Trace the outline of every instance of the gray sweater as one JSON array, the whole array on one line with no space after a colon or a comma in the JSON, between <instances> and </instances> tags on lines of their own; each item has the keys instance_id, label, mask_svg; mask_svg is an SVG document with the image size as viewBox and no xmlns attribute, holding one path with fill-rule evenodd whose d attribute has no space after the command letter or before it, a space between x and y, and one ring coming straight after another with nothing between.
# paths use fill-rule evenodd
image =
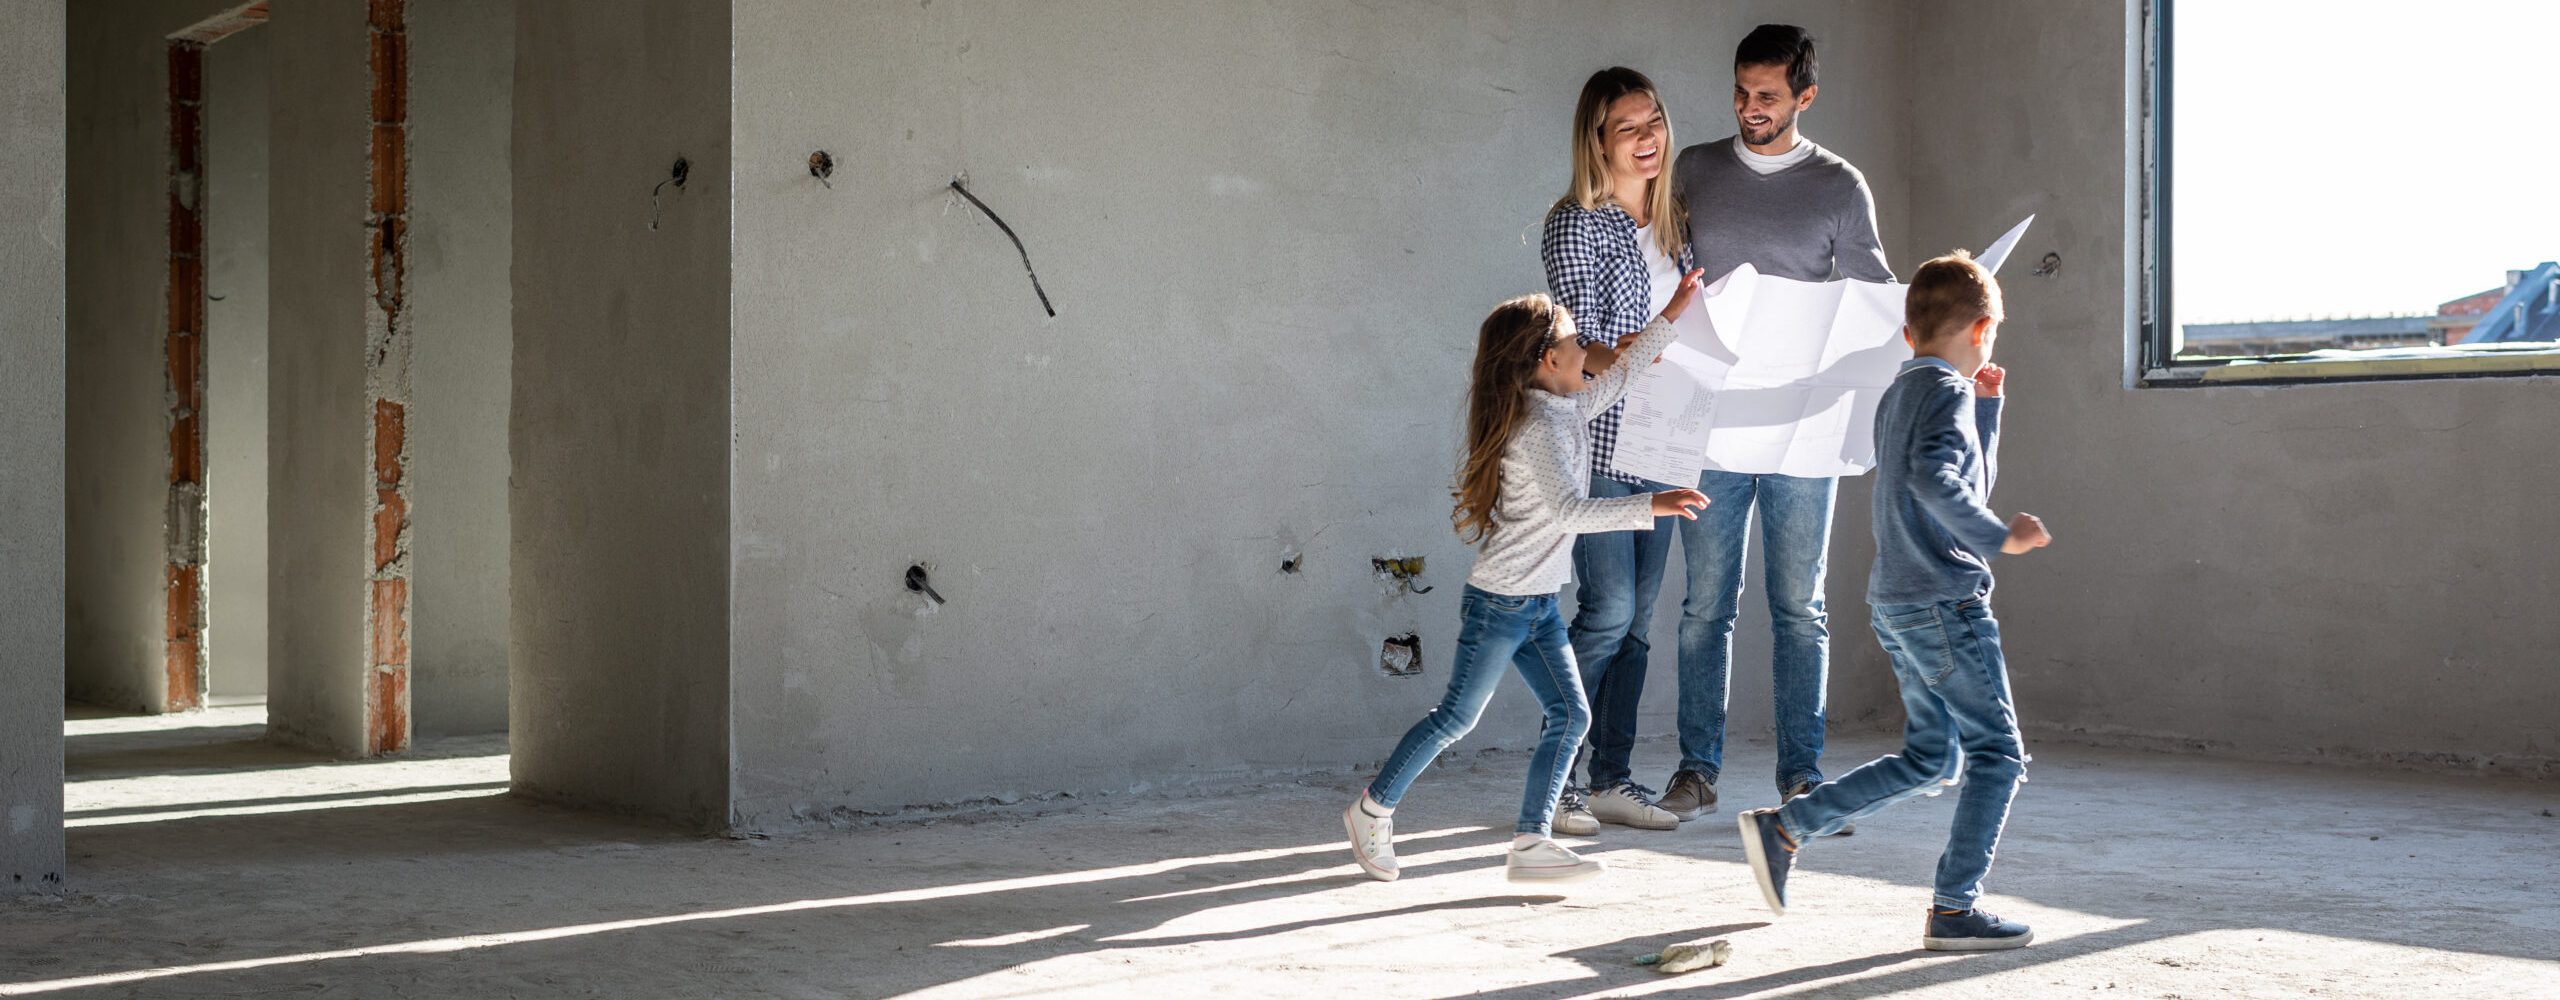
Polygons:
<instances>
[{"instance_id":1,"label":"gray sweater","mask_svg":"<svg viewBox=\"0 0 2560 1000\"><path fill-rule=\"evenodd\" d=\"M1509 442L1500 466L1500 489L1490 534L1484 540L1467 582L1476 589L1507 596L1553 595L1571 579L1573 543L1579 534L1650 529L1654 524L1650 493L1596 498L1588 494L1590 421L1624 397L1636 372L1677 339L1673 325L1656 317L1631 341L1622 343L1618 361L1571 396L1558 396L1533 387L1525 388L1529 414Z\"/></svg>"},{"instance_id":2,"label":"gray sweater","mask_svg":"<svg viewBox=\"0 0 2560 1000\"><path fill-rule=\"evenodd\" d=\"M1825 281L1840 277L1877 282L1895 281L1879 244L1873 198L1859 170L1819 145L1804 161L1764 177L1741 162L1733 137L1688 147L1680 152L1674 167L1675 193L1683 202L1696 261L1711 282L1746 262L1764 274L1806 281Z\"/></svg>"}]
</instances>

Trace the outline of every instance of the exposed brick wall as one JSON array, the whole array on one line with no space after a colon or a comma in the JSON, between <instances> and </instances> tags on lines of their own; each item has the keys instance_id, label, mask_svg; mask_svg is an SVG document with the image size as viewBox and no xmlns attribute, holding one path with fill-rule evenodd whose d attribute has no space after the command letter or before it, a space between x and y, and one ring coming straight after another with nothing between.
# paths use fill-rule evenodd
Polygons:
<instances>
[{"instance_id":1,"label":"exposed brick wall","mask_svg":"<svg viewBox=\"0 0 2560 1000\"><path fill-rule=\"evenodd\" d=\"M261 0L218 15L173 36L168 52L170 179L165 393L168 407L170 478L166 532L168 559L165 586L165 691L161 709L172 712L202 708L207 685L205 580L206 528L205 352L207 315L205 214L204 59L207 45L268 20L267 4Z\"/></svg>"},{"instance_id":2,"label":"exposed brick wall","mask_svg":"<svg viewBox=\"0 0 2560 1000\"><path fill-rule=\"evenodd\" d=\"M206 299L205 287L203 85L203 43L181 39L169 45L169 141L171 156L169 203L169 264L165 392L168 410L170 479L166 532L167 550L164 711L177 712L202 707L206 666L202 653L206 615L203 601L205 501L204 374Z\"/></svg>"},{"instance_id":3,"label":"exposed brick wall","mask_svg":"<svg viewBox=\"0 0 2560 1000\"><path fill-rule=\"evenodd\" d=\"M376 755L406 750L411 738L410 659L410 496L406 477L410 339L405 304L405 257L407 233L407 69L406 0L369 0L368 28L371 81L370 203L367 222L371 292L368 313L367 383L371 414L368 435L373 479L368 523L369 593L367 602L366 753Z\"/></svg>"}]
</instances>

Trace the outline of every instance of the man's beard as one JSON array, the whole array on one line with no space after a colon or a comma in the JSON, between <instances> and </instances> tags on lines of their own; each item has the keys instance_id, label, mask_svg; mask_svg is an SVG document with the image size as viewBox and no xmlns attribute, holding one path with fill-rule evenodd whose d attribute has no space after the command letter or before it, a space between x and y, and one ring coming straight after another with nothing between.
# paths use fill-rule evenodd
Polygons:
<instances>
[{"instance_id":1,"label":"man's beard","mask_svg":"<svg viewBox=\"0 0 2560 1000\"><path fill-rule=\"evenodd\" d=\"M1757 146L1768 145L1787 132L1793 126L1794 118L1791 113L1783 117L1773 116L1763 131L1754 133L1747 125L1741 129L1743 139L1747 145Z\"/></svg>"}]
</instances>

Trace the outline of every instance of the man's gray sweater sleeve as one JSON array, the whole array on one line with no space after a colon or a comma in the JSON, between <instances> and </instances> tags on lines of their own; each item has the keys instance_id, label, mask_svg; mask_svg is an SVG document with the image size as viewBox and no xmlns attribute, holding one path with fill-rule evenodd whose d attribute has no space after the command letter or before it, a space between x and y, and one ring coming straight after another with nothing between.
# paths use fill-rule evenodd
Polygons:
<instances>
[{"instance_id":1,"label":"man's gray sweater sleeve","mask_svg":"<svg viewBox=\"0 0 2560 1000\"><path fill-rule=\"evenodd\" d=\"M1895 279L1880 245L1874 200L1870 189L1860 173L1851 168L1850 173L1855 182L1854 194L1841 209L1841 216L1836 220L1833 252L1836 266L1844 278L1889 284Z\"/></svg>"}]
</instances>

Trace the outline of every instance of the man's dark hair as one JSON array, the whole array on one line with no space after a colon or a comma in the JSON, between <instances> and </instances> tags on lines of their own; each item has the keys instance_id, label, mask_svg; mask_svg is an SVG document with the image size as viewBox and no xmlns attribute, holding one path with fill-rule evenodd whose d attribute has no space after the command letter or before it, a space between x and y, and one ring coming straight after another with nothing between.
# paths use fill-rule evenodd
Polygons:
<instances>
[{"instance_id":1,"label":"man's dark hair","mask_svg":"<svg viewBox=\"0 0 2560 1000\"><path fill-rule=\"evenodd\" d=\"M1737 47L1735 65L1737 69L1759 66L1785 66L1791 95L1799 95L1816 84L1815 39L1804 29L1795 25L1762 24L1744 37Z\"/></svg>"}]
</instances>

